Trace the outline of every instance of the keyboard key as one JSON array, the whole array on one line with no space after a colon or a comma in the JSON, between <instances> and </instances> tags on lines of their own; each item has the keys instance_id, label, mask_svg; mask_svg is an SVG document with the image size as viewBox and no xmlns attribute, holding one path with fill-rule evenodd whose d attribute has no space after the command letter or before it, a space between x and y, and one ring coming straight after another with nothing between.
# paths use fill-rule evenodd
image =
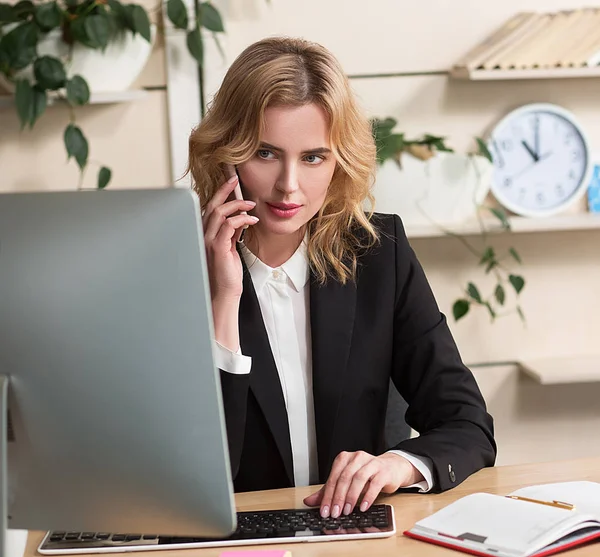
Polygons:
<instances>
[{"instance_id":1,"label":"keyboard key","mask_svg":"<svg viewBox=\"0 0 600 557\"><path fill-rule=\"evenodd\" d=\"M108 540L110 536L110 533L96 533L96 536L95 536L97 540Z\"/></svg>"},{"instance_id":2,"label":"keyboard key","mask_svg":"<svg viewBox=\"0 0 600 557\"><path fill-rule=\"evenodd\" d=\"M64 537L65 540L67 541L71 541L78 540L80 535L80 533L76 532L68 532Z\"/></svg>"},{"instance_id":3,"label":"keyboard key","mask_svg":"<svg viewBox=\"0 0 600 557\"><path fill-rule=\"evenodd\" d=\"M85 532L81 534L81 539L84 540L90 540L94 539L95 535L95 533L93 532Z\"/></svg>"}]
</instances>

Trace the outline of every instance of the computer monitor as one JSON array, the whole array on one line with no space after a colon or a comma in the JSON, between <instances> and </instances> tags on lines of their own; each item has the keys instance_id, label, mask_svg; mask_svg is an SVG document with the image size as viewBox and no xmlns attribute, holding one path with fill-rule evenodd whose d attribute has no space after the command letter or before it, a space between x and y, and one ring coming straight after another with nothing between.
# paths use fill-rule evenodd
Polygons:
<instances>
[{"instance_id":1,"label":"computer monitor","mask_svg":"<svg viewBox=\"0 0 600 557\"><path fill-rule=\"evenodd\" d=\"M8 441L0 456L8 456L8 528L151 533L223 537L234 531L236 519L219 377L213 358L211 308L198 201L191 191L183 189L0 194L0 374L8 378Z\"/></svg>"}]
</instances>

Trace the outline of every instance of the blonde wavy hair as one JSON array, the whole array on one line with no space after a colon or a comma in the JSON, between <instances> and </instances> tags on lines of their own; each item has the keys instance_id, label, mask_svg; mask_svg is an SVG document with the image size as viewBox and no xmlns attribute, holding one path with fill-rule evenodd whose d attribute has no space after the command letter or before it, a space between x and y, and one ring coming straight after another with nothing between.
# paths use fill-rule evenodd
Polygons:
<instances>
[{"instance_id":1,"label":"blonde wavy hair","mask_svg":"<svg viewBox=\"0 0 600 557\"><path fill-rule=\"evenodd\" d=\"M372 208L366 213L362 205L367 200L371 208L374 204L371 193L376 167L376 148L369 121L362 113L357 104L347 78L337 59L324 46L301 39L282 37L274 37L259 41L246 48L231 65L203 120L192 132L189 141L189 159L187 173L191 173L203 210L221 184L227 179L225 169L227 164L238 165L252 158L258 150L263 129L265 108L276 105L295 107L315 103L324 109L329 119L331 148L337 163L323 206L308 224L307 252L311 269L321 284L331 276L344 284L355 277L360 253L378 242L378 233L371 222Z\"/></svg>"}]
</instances>

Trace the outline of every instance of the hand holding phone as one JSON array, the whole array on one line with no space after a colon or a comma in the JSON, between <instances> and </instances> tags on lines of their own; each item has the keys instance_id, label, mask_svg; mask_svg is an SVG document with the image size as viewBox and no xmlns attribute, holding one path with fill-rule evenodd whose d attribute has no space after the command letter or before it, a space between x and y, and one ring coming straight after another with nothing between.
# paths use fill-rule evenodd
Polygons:
<instances>
[{"instance_id":1,"label":"hand holding phone","mask_svg":"<svg viewBox=\"0 0 600 557\"><path fill-rule=\"evenodd\" d=\"M243 228L257 223L259 219L246 213L256 206L254 202L234 199L234 191L238 186L238 180L235 170L232 166L225 174L231 176L216 191L206 206L202 219L204 234L204 240L211 284L211 296L230 300L241 295L243 274L241 261L236 246Z\"/></svg>"},{"instance_id":2,"label":"hand holding phone","mask_svg":"<svg viewBox=\"0 0 600 557\"><path fill-rule=\"evenodd\" d=\"M241 183L239 179L239 175L236 168L232 165L227 165L228 175L228 179L236 175L238 179L237 183L233 191L234 196L236 200L240 201L244 201L241 188ZM237 242L242 242L245 230L249 227L246 224L244 227L237 231L235 236ZM239 214L241 215L245 215L248 213L245 211L240 211Z\"/></svg>"}]
</instances>

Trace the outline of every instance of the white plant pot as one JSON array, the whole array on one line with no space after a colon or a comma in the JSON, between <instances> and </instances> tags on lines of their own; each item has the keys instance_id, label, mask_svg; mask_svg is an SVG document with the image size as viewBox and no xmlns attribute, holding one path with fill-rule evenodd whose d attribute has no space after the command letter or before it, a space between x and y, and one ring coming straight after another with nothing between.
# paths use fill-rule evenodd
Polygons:
<instances>
[{"instance_id":1,"label":"white plant pot","mask_svg":"<svg viewBox=\"0 0 600 557\"><path fill-rule=\"evenodd\" d=\"M375 199L375 210L384 213L396 213L400 215L405 225L455 225L475 218L478 205L482 203L489 191L493 169L493 164L484 157L442 152L438 152L426 162L407 154L402 155L402 169L395 161L387 160L379 167L373 192Z\"/></svg>"},{"instance_id":2,"label":"white plant pot","mask_svg":"<svg viewBox=\"0 0 600 557\"><path fill-rule=\"evenodd\" d=\"M61 38L61 30L52 30L38 45L38 56L49 55L60 59L64 62L68 78L78 75L82 76L87 82L91 92L110 92L123 91L129 89L141 72L146 64L151 52L156 33L156 25L151 25L152 44L138 34L134 35L129 31L124 32L110 42L104 51L97 49L92 49L76 43L72 50L72 55L69 62L69 47ZM29 66L17 74L17 77L33 78L33 67ZM0 74L2 86L10 92L14 92L14 85L8 81Z\"/></svg>"},{"instance_id":3,"label":"white plant pot","mask_svg":"<svg viewBox=\"0 0 600 557\"><path fill-rule=\"evenodd\" d=\"M6 529L6 557L23 557L25 552L28 536L28 530Z\"/></svg>"}]
</instances>

